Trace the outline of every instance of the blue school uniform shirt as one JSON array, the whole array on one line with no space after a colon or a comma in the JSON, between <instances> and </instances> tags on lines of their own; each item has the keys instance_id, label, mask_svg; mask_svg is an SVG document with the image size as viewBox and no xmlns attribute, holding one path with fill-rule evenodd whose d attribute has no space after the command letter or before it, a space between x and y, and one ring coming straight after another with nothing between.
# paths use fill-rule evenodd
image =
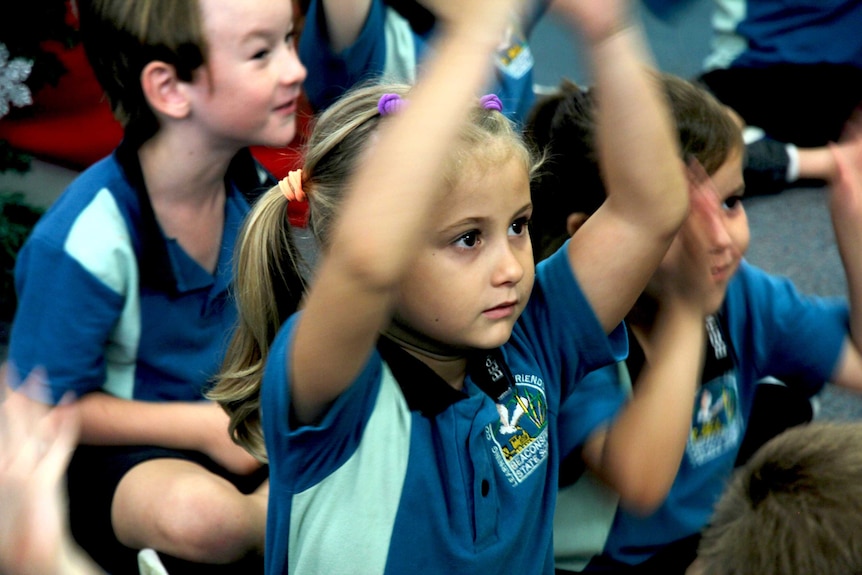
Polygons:
<instances>
[{"instance_id":1,"label":"blue school uniform shirt","mask_svg":"<svg viewBox=\"0 0 862 575\"><path fill-rule=\"evenodd\" d=\"M858 34L862 26L862 0L715 0L712 22L713 29L712 50L704 64L705 71L731 67L762 68L777 64L845 64L862 68L862 35ZM644 0L645 4L659 16L668 16L678 6L692 0Z\"/></svg>"},{"instance_id":2,"label":"blue school uniform shirt","mask_svg":"<svg viewBox=\"0 0 862 575\"><path fill-rule=\"evenodd\" d=\"M423 32L384 0L372 0L366 21L356 41L340 53L336 53L331 49L324 10L319 0L312 0L307 13L299 45L300 59L311 72L303 85L312 109L324 110L353 86L374 79L410 83L415 81L417 71L428 50L433 28ZM496 94L503 102L503 112L512 120L522 123L534 102L533 83L534 60L528 41L530 32L549 4L549 0L532 0L524 22L511 26L498 48L495 60L495 83L487 90Z\"/></svg>"},{"instance_id":3,"label":"blue school uniform shirt","mask_svg":"<svg viewBox=\"0 0 862 575\"><path fill-rule=\"evenodd\" d=\"M173 239L165 237L157 223L144 185L135 149L124 142L113 154L101 160L77 177L41 218L17 257L15 277L19 302L10 338L9 357L23 376L36 366L45 366L55 402L70 390L77 396L99 390L121 398L154 401L190 401L203 399L203 392L218 369L236 319L236 307L229 293L234 242L250 203L240 191L264 190L272 182L247 151L240 152L228 171L224 227L218 264L214 275L200 267Z\"/></svg>"},{"instance_id":4,"label":"blue school uniform shirt","mask_svg":"<svg viewBox=\"0 0 862 575\"><path fill-rule=\"evenodd\" d=\"M576 380L593 367L623 357L627 349L624 330L607 337L577 284L564 249L538 266L533 294L508 343L501 348L514 382L513 392L498 404L469 376L462 392L451 388L423 364L384 338L359 375L316 425L291 427L288 352L297 322L295 314L279 332L267 362L261 396L262 419L270 468L270 495L267 524L266 573L397 574L420 573L553 573L551 526L557 480L556 422L560 401Z\"/></svg>"},{"instance_id":5,"label":"blue school uniform shirt","mask_svg":"<svg viewBox=\"0 0 862 575\"><path fill-rule=\"evenodd\" d=\"M702 380L693 408L691 430L680 468L665 502L651 515L642 518L615 505L609 531L595 515L586 533L601 533L599 544L591 551L631 565L645 561L667 544L699 532L708 523L714 507L731 475L749 417L757 382L769 375L798 386L809 395L817 393L833 373L849 330L847 303L836 298L815 298L800 294L789 280L770 275L744 261L729 285L726 299L716 320L706 322L710 343L719 365L724 365ZM584 554L586 549L557 535L556 543L559 566L574 569L582 568L590 555L572 556L572 548ZM557 523L586 522L581 501L560 497L557 509ZM619 387L619 371L612 367L589 374L584 380L585 385L615 389ZM561 410L561 428L570 420L577 422L580 416L568 402Z\"/></svg>"}]
</instances>

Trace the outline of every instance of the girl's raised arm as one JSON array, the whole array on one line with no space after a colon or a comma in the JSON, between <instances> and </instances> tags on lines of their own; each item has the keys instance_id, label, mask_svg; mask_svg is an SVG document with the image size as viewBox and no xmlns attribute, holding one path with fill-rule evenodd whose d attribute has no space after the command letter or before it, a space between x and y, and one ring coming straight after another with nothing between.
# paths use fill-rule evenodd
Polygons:
<instances>
[{"instance_id":1,"label":"girl's raised arm","mask_svg":"<svg viewBox=\"0 0 862 575\"><path fill-rule=\"evenodd\" d=\"M503 32L515 0L472 0L461 3L458 19L448 23L422 76L406 103L393 117L384 119L378 135L372 139L343 199L325 252L297 326L291 350L291 394L294 414L300 423L312 422L353 381L370 355L380 332L390 321L398 287L433 214L433 205L440 197L443 180L441 172L449 148L467 117L468 110L490 73L490 58Z\"/></svg>"},{"instance_id":2,"label":"girl's raised arm","mask_svg":"<svg viewBox=\"0 0 862 575\"><path fill-rule=\"evenodd\" d=\"M848 124L844 140L838 144L829 146L835 161L837 174L831 183L831 213L838 247L847 278L850 309L850 335L844 348L840 362L831 380L835 383L862 391L862 116L855 116Z\"/></svg>"},{"instance_id":3,"label":"girl's raised arm","mask_svg":"<svg viewBox=\"0 0 862 575\"><path fill-rule=\"evenodd\" d=\"M688 196L683 163L680 159L676 133L659 81L653 72L647 47L639 27L631 23L627 0L556 0L554 7L578 22L590 51L597 107L597 149L608 198L602 206L582 227L569 244L569 254L580 283L598 317L608 331L616 326L632 306L661 260L687 213Z\"/></svg>"}]
</instances>

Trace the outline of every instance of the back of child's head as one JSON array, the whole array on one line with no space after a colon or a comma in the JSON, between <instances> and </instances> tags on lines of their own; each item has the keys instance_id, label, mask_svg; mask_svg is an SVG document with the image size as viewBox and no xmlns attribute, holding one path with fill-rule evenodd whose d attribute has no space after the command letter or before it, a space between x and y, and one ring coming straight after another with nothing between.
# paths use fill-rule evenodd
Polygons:
<instances>
[{"instance_id":1,"label":"back of child's head","mask_svg":"<svg viewBox=\"0 0 862 575\"><path fill-rule=\"evenodd\" d=\"M762 446L743 467L737 471L718 504L710 526L705 530L698 552L698 572L702 575L760 575L766 573L780 573L784 575L844 575L862 572L862 429L862 423L815 423L789 429Z\"/></svg>"},{"instance_id":2,"label":"back of child's head","mask_svg":"<svg viewBox=\"0 0 862 575\"><path fill-rule=\"evenodd\" d=\"M178 77L184 81L190 81L194 70L205 63L207 48L199 2L195 0L81 0L80 5L81 32L86 53L97 78L107 95L115 115L126 130L126 136L142 142L158 131L158 122L145 98L140 81L142 71L149 62L158 60L174 66Z\"/></svg>"},{"instance_id":3,"label":"back of child's head","mask_svg":"<svg viewBox=\"0 0 862 575\"><path fill-rule=\"evenodd\" d=\"M593 90L586 91L565 79L554 93L539 100L528 117L525 130L528 141L546 156L543 168L534 180L532 190L534 208L531 230L535 260L539 261L549 256L569 238L567 219L570 214L579 212L589 216L605 201L606 191L597 158L596 135L596 103L602 97ZM656 73L657 81L661 82L677 127L682 156L687 162L695 158L711 176L734 154L743 150L742 132L723 106L708 92L681 78L670 74Z\"/></svg>"},{"instance_id":4,"label":"back of child's head","mask_svg":"<svg viewBox=\"0 0 862 575\"><path fill-rule=\"evenodd\" d=\"M528 116L525 127L525 136L538 152L544 153L545 157L542 168L533 180L531 193L534 209L530 229L534 258L537 262L553 254L569 237L566 220L569 214L577 212L593 214L603 202L606 196L599 169L597 151L595 145L595 126L591 94L568 80L563 80L556 92L539 100Z\"/></svg>"},{"instance_id":5,"label":"back of child's head","mask_svg":"<svg viewBox=\"0 0 862 575\"><path fill-rule=\"evenodd\" d=\"M218 383L208 396L220 403L231 416L230 432L238 442L260 458L266 459L258 412L260 383L270 344L280 326L295 309L301 287L292 281L301 274L302 260L290 243L291 233L286 215L287 200L277 186L257 200L247 218L236 244L234 289L239 313L239 325L234 334ZM307 141L301 186L309 204L308 225L322 251L324 257L338 209L361 158L372 148L378 128L402 106L409 106L409 84L374 84L354 87L320 115ZM455 186L470 170L491 168L495 163L513 157L523 161L525 171L532 172L535 161L520 136L506 116L493 108L477 105L461 131L458 142L452 146L445 170L447 186ZM380 107L381 98L388 94L395 95L388 106ZM410 202L410 189L405 189L403 201Z\"/></svg>"}]
</instances>

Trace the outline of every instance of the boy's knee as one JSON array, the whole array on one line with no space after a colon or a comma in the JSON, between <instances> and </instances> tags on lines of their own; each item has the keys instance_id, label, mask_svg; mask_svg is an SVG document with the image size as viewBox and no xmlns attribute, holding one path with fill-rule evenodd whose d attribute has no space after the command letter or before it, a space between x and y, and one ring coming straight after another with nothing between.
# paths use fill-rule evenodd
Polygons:
<instances>
[{"instance_id":1,"label":"boy's knee","mask_svg":"<svg viewBox=\"0 0 862 575\"><path fill-rule=\"evenodd\" d=\"M175 492L171 495L169 508L159 521L158 528L169 541L174 541L194 555L198 555L209 562L227 562L239 559L249 551L251 534L260 530L253 522L265 520L263 516L256 513L248 497L243 495L227 482L223 484L219 481L204 482L198 481L185 481L175 487Z\"/></svg>"},{"instance_id":2,"label":"boy's knee","mask_svg":"<svg viewBox=\"0 0 862 575\"><path fill-rule=\"evenodd\" d=\"M151 547L188 560L209 563L226 563L236 561L251 551L262 549L262 544L255 541L255 533L263 533L265 526L265 510L256 499L242 494L231 484L218 476L204 477L198 474L188 474L174 479L157 491L150 492L149 502L138 500L129 517L122 518L122 504L114 506L114 522L117 538L124 544L133 548Z\"/></svg>"}]
</instances>

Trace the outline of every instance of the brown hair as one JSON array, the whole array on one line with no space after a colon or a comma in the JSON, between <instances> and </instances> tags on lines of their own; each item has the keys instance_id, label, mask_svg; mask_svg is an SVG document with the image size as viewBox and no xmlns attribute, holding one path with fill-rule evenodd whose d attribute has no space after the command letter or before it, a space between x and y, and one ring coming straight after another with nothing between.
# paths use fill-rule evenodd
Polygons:
<instances>
[{"instance_id":1,"label":"brown hair","mask_svg":"<svg viewBox=\"0 0 862 575\"><path fill-rule=\"evenodd\" d=\"M595 102L601 95L582 89L571 81L563 80L555 92L539 100L529 114L525 128L527 139L536 149L545 153L546 159L543 168L533 182L532 193L534 208L531 230L534 258L538 262L555 252L569 237L566 221L570 214L580 212L590 215L602 204L606 196L595 145ZM664 73L655 73L666 96L677 127L682 156L686 161L696 158L710 176L719 169L733 153L744 150L741 131L722 104L706 91L679 77Z\"/></svg>"},{"instance_id":2,"label":"brown hair","mask_svg":"<svg viewBox=\"0 0 862 575\"><path fill-rule=\"evenodd\" d=\"M140 81L141 74L145 66L152 61L162 61L175 67L178 77L184 81L190 81L194 70L205 63L207 50L198 0L81 0L80 5L80 18L83 43L87 56L99 82L106 93L116 117L124 127L127 136L139 141L148 140L158 129L158 122L145 98Z\"/></svg>"},{"instance_id":3,"label":"brown hair","mask_svg":"<svg viewBox=\"0 0 862 575\"><path fill-rule=\"evenodd\" d=\"M817 422L790 429L763 445L744 466L737 471L718 504L712 521L703 534L698 554L701 575L761 575L765 573L780 573L784 575L844 575L862 573L862 434L862 423L823 423Z\"/></svg>"}]
</instances>

